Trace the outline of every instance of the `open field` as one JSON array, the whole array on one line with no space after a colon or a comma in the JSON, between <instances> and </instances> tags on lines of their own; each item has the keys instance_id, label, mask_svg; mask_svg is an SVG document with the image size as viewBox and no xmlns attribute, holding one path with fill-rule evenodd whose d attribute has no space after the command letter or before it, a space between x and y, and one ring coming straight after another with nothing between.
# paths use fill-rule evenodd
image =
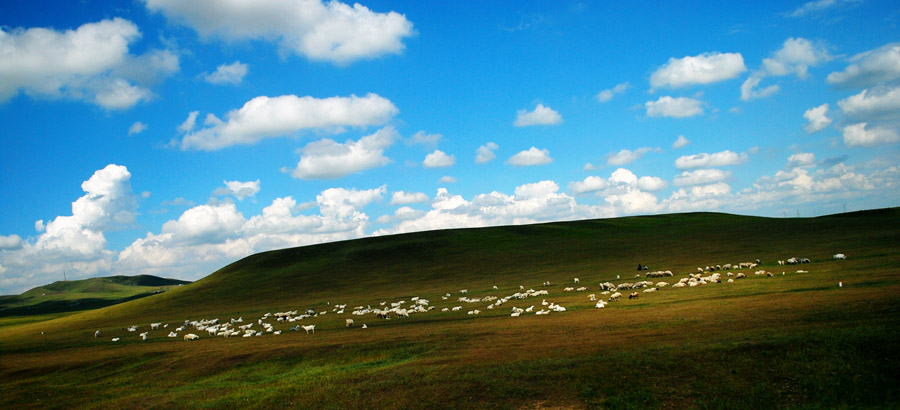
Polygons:
<instances>
[{"instance_id":1,"label":"open field","mask_svg":"<svg viewBox=\"0 0 900 410\"><path fill-rule=\"evenodd\" d=\"M149 275L139 275L137 276L122 276L102 277L68 281L61 281L31 289L19 295L10 295L0 296L0 328L13 324L19 324L66 316L76 312L100 308L160 293L177 286L191 283L184 281L156 277Z\"/></svg>"},{"instance_id":2,"label":"open field","mask_svg":"<svg viewBox=\"0 0 900 410\"><path fill-rule=\"evenodd\" d=\"M197 282L164 293L100 309L34 323L11 324L0 329L2 408L264 407L331 408L644 408L899 407L900 399L900 208L800 219L776 219L705 213L638 217L494 228L439 231L350 241L261 253L234 263ZM329 313L297 322L316 325L315 334L286 331L291 325L268 320L284 334L227 339L192 330L202 338L192 343L166 336L170 329L150 331L147 342L123 329L134 324L146 332L151 322L165 322L172 328L187 320L239 318L254 323L266 313L310 308ZM675 277L649 280L675 282L702 266L749 261L762 260L760 268L738 270L749 277L724 283L644 293L596 309L586 295L599 292L599 282L634 282L639 262L655 270L673 270ZM349 314L353 307L410 300L415 296L427 298L436 309L407 318L386 320ZM492 310L488 302L457 302L461 289L468 289L468 297L509 296L521 287L547 290L550 295L511 301ZM567 312L510 317L511 306L542 308L541 299L567 307ZM811 264L779 266L775 262L794 256L811 258ZM587 286L588 292L562 292L565 286ZM347 304L346 314L333 313L335 304ZM834 261L831 254L846 253L848 260ZM752 274L761 269L775 273L773 277ZM355 320L355 327L344 327L347 317ZM462 305L460 312L440 311Z\"/></svg>"}]
</instances>

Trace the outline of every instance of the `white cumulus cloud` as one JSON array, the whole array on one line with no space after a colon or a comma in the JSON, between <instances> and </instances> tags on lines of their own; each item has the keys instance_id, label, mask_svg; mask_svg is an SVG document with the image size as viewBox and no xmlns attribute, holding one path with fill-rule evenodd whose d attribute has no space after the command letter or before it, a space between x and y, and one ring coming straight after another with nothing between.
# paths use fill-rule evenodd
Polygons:
<instances>
[{"instance_id":1,"label":"white cumulus cloud","mask_svg":"<svg viewBox=\"0 0 900 410\"><path fill-rule=\"evenodd\" d=\"M654 148L648 147L643 147L633 151L624 148L618 152L607 155L607 165L619 166L626 165L642 157L649 152L654 151ZM660 151L657 147L656 151Z\"/></svg>"},{"instance_id":2,"label":"white cumulus cloud","mask_svg":"<svg viewBox=\"0 0 900 410\"><path fill-rule=\"evenodd\" d=\"M680 59L671 58L651 75L650 82L653 88L667 87L672 88L678 88L698 84L706 84L723 81L734 78L746 70L743 58L740 53L725 53L714 52L693 56L687 56Z\"/></svg>"},{"instance_id":3,"label":"white cumulus cloud","mask_svg":"<svg viewBox=\"0 0 900 410\"><path fill-rule=\"evenodd\" d=\"M513 125L517 127L522 127L538 125L554 125L562 122L562 117L558 112L549 107L546 107L542 104L538 104L533 111L528 111L524 109L517 111L517 117Z\"/></svg>"},{"instance_id":4,"label":"white cumulus cloud","mask_svg":"<svg viewBox=\"0 0 900 410\"><path fill-rule=\"evenodd\" d=\"M256 196L260 189L260 181L258 180L245 182L239 181L224 181L225 187L218 188L214 191L214 195L230 195L235 197L239 200L243 200L244 198Z\"/></svg>"},{"instance_id":5,"label":"white cumulus cloud","mask_svg":"<svg viewBox=\"0 0 900 410\"><path fill-rule=\"evenodd\" d=\"M815 157L814 153L799 153L793 154L788 158L788 167L792 167L792 168L809 166L815 164Z\"/></svg>"},{"instance_id":6,"label":"white cumulus cloud","mask_svg":"<svg viewBox=\"0 0 900 410\"><path fill-rule=\"evenodd\" d=\"M236 0L224 2L213 0L182 1L178 0L143 0L147 8L154 12L160 12L173 22L186 25L194 29L204 38L217 37L226 41L243 40L262 40L277 43L283 52L288 52L317 61L325 61L343 65L359 60L376 58L388 54L399 54L406 48L402 40L415 34L413 24L402 14L392 11L384 13L376 12L358 3L350 5L337 1L306 0L302 1L280 0L255 1L249 0Z\"/></svg>"},{"instance_id":7,"label":"white cumulus cloud","mask_svg":"<svg viewBox=\"0 0 900 410\"><path fill-rule=\"evenodd\" d=\"M661 96L658 100L645 102L647 116L652 117L660 117L683 118L701 115L704 113L701 101L695 99L684 97L674 98L670 96Z\"/></svg>"},{"instance_id":8,"label":"white cumulus cloud","mask_svg":"<svg viewBox=\"0 0 900 410\"><path fill-rule=\"evenodd\" d=\"M419 192L413 192L397 191L392 194L392 198L389 203L391 205L405 205L417 203L422 203L430 201L427 194Z\"/></svg>"},{"instance_id":9,"label":"white cumulus cloud","mask_svg":"<svg viewBox=\"0 0 900 410\"><path fill-rule=\"evenodd\" d=\"M688 186L701 185L724 181L731 177L731 172L712 168L710 169L698 169L691 171L684 171L673 179L676 186Z\"/></svg>"},{"instance_id":10,"label":"white cumulus cloud","mask_svg":"<svg viewBox=\"0 0 900 410\"><path fill-rule=\"evenodd\" d=\"M761 68L755 71L741 86L741 99L745 101L752 99L768 97L781 90L778 85L772 85L759 89L759 84L764 77L779 77L793 74L802 79L807 77L809 67L816 66L833 59L824 44L815 44L810 40L798 37L786 39L779 50L775 51L770 57L763 59Z\"/></svg>"},{"instance_id":11,"label":"white cumulus cloud","mask_svg":"<svg viewBox=\"0 0 900 410\"><path fill-rule=\"evenodd\" d=\"M423 166L427 168L440 168L447 167L451 166L455 164L455 156L447 154L440 150L436 150L426 156L423 162Z\"/></svg>"},{"instance_id":12,"label":"white cumulus cloud","mask_svg":"<svg viewBox=\"0 0 900 410\"><path fill-rule=\"evenodd\" d=\"M704 153L682 156L676 159L675 166L679 169L687 169L700 168L717 167L742 164L747 161L748 157L747 153L738 154L728 150L710 154Z\"/></svg>"},{"instance_id":13,"label":"white cumulus cloud","mask_svg":"<svg viewBox=\"0 0 900 410\"><path fill-rule=\"evenodd\" d=\"M569 184L569 191L576 195L581 195L602 190L608 187L608 183L606 179L598 176L589 176L581 181L576 181Z\"/></svg>"},{"instance_id":14,"label":"white cumulus cloud","mask_svg":"<svg viewBox=\"0 0 900 410\"><path fill-rule=\"evenodd\" d=\"M880 86L870 89L865 89L859 93L851 96L839 101L838 105L847 117L853 120L860 121L895 120L900 119L900 86L886 87L888 86Z\"/></svg>"},{"instance_id":15,"label":"white cumulus cloud","mask_svg":"<svg viewBox=\"0 0 900 410\"><path fill-rule=\"evenodd\" d=\"M178 56L167 50L151 50L142 55L132 55L128 47L142 36L135 24L121 17L92 23L86 23L73 30L58 31L50 28L15 28L8 32L0 28L0 74L0 102L8 100L21 92L32 97L51 98L67 98L88 101L110 110L126 109L151 98L152 94L148 87L159 78L178 72Z\"/></svg>"},{"instance_id":16,"label":"white cumulus cloud","mask_svg":"<svg viewBox=\"0 0 900 410\"><path fill-rule=\"evenodd\" d=\"M856 55L850 59L851 63L843 71L830 73L827 78L827 83L840 87L867 87L895 80L900 78L900 42L893 42L879 48Z\"/></svg>"},{"instance_id":17,"label":"white cumulus cloud","mask_svg":"<svg viewBox=\"0 0 900 410\"><path fill-rule=\"evenodd\" d=\"M495 143L489 142L484 145L480 146L476 151L476 157L475 161L477 164L481 164L489 162L496 157L495 151L500 147Z\"/></svg>"},{"instance_id":18,"label":"white cumulus cloud","mask_svg":"<svg viewBox=\"0 0 900 410\"><path fill-rule=\"evenodd\" d=\"M900 136L897 131L888 128L878 127L867 127L868 123L862 122L843 127L843 140L846 145L851 147L855 146L868 147L893 143L900 141Z\"/></svg>"},{"instance_id":19,"label":"white cumulus cloud","mask_svg":"<svg viewBox=\"0 0 900 410\"><path fill-rule=\"evenodd\" d=\"M529 149L518 153L509 158L506 163L517 167L526 166L546 165L553 161L548 150L546 149L539 149L533 146Z\"/></svg>"},{"instance_id":20,"label":"white cumulus cloud","mask_svg":"<svg viewBox=\"0 0 900 410\"><path fill-rule=\"evenodd\" d=\"M804 112L803 116L808 122L804 127L807 133L811 134L822 130L832 122L832 119L827 116L829 108L827 103L820 106L808 109Z\"/></svg>"},{"instance_id":21,"label":"white cumulus cloud","mask_svg":"<svg viewBox=\"0 0 900 410\"><path fill-rule=\"evenodd\" d=\"M223 64L218 66L215 72L207 75L203 78L209 83L218 85L227 84L240 84L248 72L248 65L240 62L241 61L235 61L234 63L228 64Z\"/></svg>"},{"instance_id":22,"label":"white cumulus cloud","mask_svg":"<svg viewBox=\"0 0 900 410\"><path fill-rule=\"evenodd\" d=\"M392 102L375 94L369 94L363 97L352 95L348 97L333 97L321 99L309 96L301 97L290 95L275 97L259 96L250 100L239 109L230 111L225 121L220 120L211 114L206 118L207 127L185 135L180 143L183 150L194 149L212 151L239 144L253 144L263 139L283 136L305 130L316 130L328 132L341 132L347 127L361 127L384 124L399 112ZM195 117L192 112L188 120Z\"/></svg>"},{"instance_id":23,"label":"white cumulus cloud","mask_svg":"<svg viewBox=\"0 0 900 410\"><path fill-rule=\"evenodd\" d=\"M299 179L329 179L342 177L357 172L390 164L390 159L384 155L384 151L393 144L398 137L396 130L391 126L380 129L371 135L364 137L357 141L349 140L342 144L326 138L321 140L309 143L297 151L301 154L301 158L291 175Z\"/></svg>"},{"instance_id":24,"label":"white cumulus cloud","mask_svg":"<svg viewBox=\"0 0 900 410\"><path fill-rule=\"evenodd\" d=\"M672 147L672 148L677 149L682 148L690 144L690 141L683 135L679 135L677 139L673 142Z\"/></svg>"}]
</instances>

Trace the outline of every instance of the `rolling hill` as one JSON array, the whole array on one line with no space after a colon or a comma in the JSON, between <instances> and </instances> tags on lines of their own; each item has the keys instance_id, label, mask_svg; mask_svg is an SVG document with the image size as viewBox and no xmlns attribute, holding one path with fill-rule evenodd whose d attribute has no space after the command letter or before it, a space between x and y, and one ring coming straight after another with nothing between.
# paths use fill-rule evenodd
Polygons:
<instances>
[{"instance_id":1,"label":"rolling hill","mask_svg":"<svg viewBox=\"0 0 900 410\"><path fill-rule=\"evenodd\" d=\"M46 315L95 309L164 292L172 287L189 284L191 282L148 275L126 276L100 277L69 281L59 281L31 289L19 295L0 296L0 318L18 316Z\"/></svg>"},{"instance_id":2,"label":"rolling hill","mask_svg":"<svg viewBox=\"0 0 900 410\"><path fill-rule=\"evenodd\" d=\"M896 368L900 368L900 343L895 326L900 318L900 207L811 218L766 218L710 213L689 213L489 228L449 230L370 238L259 253L235 262L194 283L156 295L48 321L7 327L0 335L4 351L1 380L10 392L0 403L5 407L46 407L36 402L47 391L70 407L129 407L139 405L170 407L227 407L296 405L305 408L424 408L749 407L891 407L898 403ZM316 334L288 332L288 324L275 325L284 335L226 339L205 337L190 343L153 331L145 343L123 327L160 322L177 326L188 320L243 318L252 324L269 312L309 309L330 314L305 320L316 325ZM599 293L598 283L635 281L636 265L676 272L670 283L709 265L757 260L774 276L752 275L734 282L679 289L668 287L595 310L586 293ZM566 306L567 312L510 318L509 306L542 305L538 298L497 307L456 301L464 288L472 298L511 295L521 287L548 290L544 299ZM409 300L416 295L429 299L436 310L401 320L378 320L371 316L349 316L350 306ZM780 266L774 262L794 256L812 259L807 266ZM586 292L562 292L576 277L590 289ZM846 253L848 261L832 260L833 253ZM463 313L440 310L464 304ZM348 313L336 314L338 304L348 304ZM355 327L345 327L345 318L356 319ZM477 307L481 315L465 314ZM98 328L105 337L92 338Z\"/></svg>"}]
</instances>

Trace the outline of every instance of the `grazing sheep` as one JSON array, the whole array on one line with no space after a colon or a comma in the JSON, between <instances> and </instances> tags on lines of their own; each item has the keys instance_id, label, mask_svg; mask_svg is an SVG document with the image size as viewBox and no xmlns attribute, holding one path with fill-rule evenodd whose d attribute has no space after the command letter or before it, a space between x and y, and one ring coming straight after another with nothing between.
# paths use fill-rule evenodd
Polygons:
<instances>
[{"instance_id":1,"label":"grazing sheep","mask_svg":"<svg viewBox=\"0 0 900 410\"><path fill-rule=\"evenodd\" d=\"M843 287L842 286L842 281L839 281L839 288Z\"/></svg>"},{"instance_id":2,"label":"grazing sheep","mask_svg":"<svg viewBox=\"0 0 900 410\"><path fill-rule=\"evenodd\" d=\"M148 336L148 332L146 332L139 334L139 335L143 341L146 341Z\"/></svg>"},{"instance_id":3,"label":"grazing sheep","mask_svg":"<svg viewBox=\"0 0 900 410\"><path fill-rule=\"evenodd\" d=\"M368 328L366 324L364 324L360 327L363 329L367 329Z\"/></svg>"},{"instance_id":4,"label":"grazing sheep","mask_svg":"<svg viewBox=\"0 0 900 410\"><path fill-rule=\"evenodd\" d=\"M846 256L844 254L840 253L836 254L834 254L833 257L834 260L846 260Z\"/></svg>"},{"instance_id":5,"label":"grazing sheep","mask_svg":"<svg viewBox=\"0 0 900 410\"><path fill-rule=\"evenodd\" d=\"M596 303L595 308L604 308L605 306L605 304L603 300L601 299Z\"/></svg>"},{"instance_id":6,"label":"grazing sheep","mask_svg":"<svg viewBox=\"0 0 900 410\"><path fill-rule=\"evenodd\" d=\"M116 338L112 338L111 341L113 342L117 342L121 339L117 337Z\"/></svg>"},{"instance_id":7,"label":"grazing sheep","mask_svg":"<svg viewBox=\"0 0 900 410\"><path fill-rule=\"evenodd\" d=\"M618 299L623 295L619 292L618 292L611 294L608 300L611 302L614 301L618 301Z\"/></svg>"},{"instance_id":8,"label":"grazing sheep","mask_svg":"<svg viewBox=\"0 0 900 410\"><path fill-rule=\"evenodd\" d=\"M177 337L177 333L173 332L171 332L166 336L170 338L175 338Z\"/></svg>"},{"instance_id":9,"label":"grazing sheep","mask_svg":"<svg viewBox=\"0 0 900 410\"><path fill-rule=\"evenodd\" d=\"M151 330L155 330L159 329L159 328L162 323L152 323L150 324Z\"/></svg>"},{"instance_id":10,"label":"grazing sheep","mask_svg":"<svg viewBox=\"0 0 900 410\"><path fill-rule=\"evenodd\" d=\"M346 327L350 327L354 325L354 320L352 319L346 319L345 321Z\"/></svg>"},{"instance_id":11,"label":"grazing sheep","mask_svg":"<svg viewBox=\"0 0 900 410\"><path fill-rule=\"evenodd\" d=\"M744 273L740 272L735 276L735 279L745 278L747 276Z\"/></svg>"},{"instance_id":12,"label":"grazing sheep","mask_svg":"<svg viewBox=\"0 0 900 410\"><path fill-rule=\"evenodd\" d=\"M575 284L579 284L580 280L579 282L579 278L575 277L577 278L574 278L574 282Z\"/></svg>"},{"instance_id":13,"label":"grazing sheep","mask_svg":"<svg viewBox=\"0 0 900 410\"><path fill-rule=\"evenodd\" d=\"M304 326L300 326L307 332L305 333L309 334L311 330L314 334L315 325L306 325Z\"/></svg>"},{"instance_id":14,"label":"grazing sheep","mask_svg":"<svg viewBox=\"0 0 900 410\"><path fill-rule=\"evenodd\" d=\"M575 290L575 288L571 287L567 287L563 289L563 292L571 292Z\"/></svg>"},{"instance_id":15,"label":"grazing sheep","mask_svg":"<svg viewBox=\"0 0 900 410\"><path fill-rule=\"evenodd\" d=\"M589 294L588 296L589 300L593 302L594 301L596 301L596 295L594 294Z\"/></svg>"},{"instance_id":16,"label":"grazing sheep","mask_svg":"<svg viewBox=\"0 0 900 410\"><path fill-rule=\"evenodd\" d=\"M467 289L463 289L461 290L460 291L461 294L466 294L468 293Z\"/></svg>"},{"instance_id":17,"label":"grazing sheep","mask_svg":"<svg viewBox=\"0 0 900 410\"><path fill-rule=\"evenodd\" d=\"M96 338L99 338L100 334L100 330L96 330L94 334L95 339Z\"/></svg>"},{"instance_id":18,"label":"grazing sheep","mask_svg":"<svg viewBox=\"0 0 900 410\"><path fill-rule=\"evenodd\" d=\"M633 292L629 295L629 299L632 299L637 298L641 295L637 292Z\"/></svg>"},{"instance_id":19,"label":"grazing sheep","mask_svg":"<svg viewBox=\"0 0 900 410\"><path fill-rule=\"evenodd\" d=\"M191 333L189 334L187 334L183 337L185 341L191 341L199 339L199 336L195 334Z\"/></svg>"}]
</instances>

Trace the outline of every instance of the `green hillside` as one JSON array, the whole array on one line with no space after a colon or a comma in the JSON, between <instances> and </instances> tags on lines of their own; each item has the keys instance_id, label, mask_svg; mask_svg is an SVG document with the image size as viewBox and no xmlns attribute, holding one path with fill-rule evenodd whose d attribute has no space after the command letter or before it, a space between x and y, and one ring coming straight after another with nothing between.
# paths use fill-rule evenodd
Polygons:
<instances>
[{"instance_id":1,"label":"green hillside","mask_svg":"<svg viewBox=\"0 0 900 410\"><path fill-rule=\"evenodd\" d=\"M362 239L260 253L235 262L196 282L145 298L48 321L5 327L0 335L4 353L0 378L6 388L0 407L57 407L35 401L48 392L67 407L221 407L388 408L850 407L896 407L899 403L900 340L896 326L900 319L900 207L811 218L765 218L709 213L675 214L504 227L437 231ZM595 309L586 294L599 292L598 283L635 281L637 264L675 272L671 284L706 266L759 260L772 277L743 269L748 278L716 284L646 293ZM253 324L266 313L309 308L330 313L300 322L316 324L315 334L288 331L288 323L274 325L285 334L246 338L202 337L194 343L164 335L187 320L242 318ZM350 316L351 307L410 300L415 296L427 298L436 309L404 319L379 320L372 316ZM521 287L548 290L548 295L488 309L487 304L458 302L463 288L471 298L510 295ZM510 306L541 308L542 299L566 306L566 312L510 318ZM163 331L151 331L146 342L123 328L134 325L146 332L151 321L173 325ZM810 264L783 267L775 263L795 256L812 259ZM586 292L563 292L578 277ZM336 304L348 304L346 313L336 313ZM846 253L848 260L832 260L835 253ZM462 304L462 312L441 311ZM480 316L465 313L478 308Z\"/></svg>"},{"instance_id":2,"label":"green hillside","mask_svg":"<svg viewBox=\"0 0 900 410\"><path fill-rule=\"evenodd\" d=\"M189 284L190 282L147 275L127 276L116 276L92 278L69 281L59 281L31 289L19 295L0 296L0 318L20 316L50 315L62 313L96 309L136 299L163 292L175 286Z\"/></svg>"}]
</instances>

